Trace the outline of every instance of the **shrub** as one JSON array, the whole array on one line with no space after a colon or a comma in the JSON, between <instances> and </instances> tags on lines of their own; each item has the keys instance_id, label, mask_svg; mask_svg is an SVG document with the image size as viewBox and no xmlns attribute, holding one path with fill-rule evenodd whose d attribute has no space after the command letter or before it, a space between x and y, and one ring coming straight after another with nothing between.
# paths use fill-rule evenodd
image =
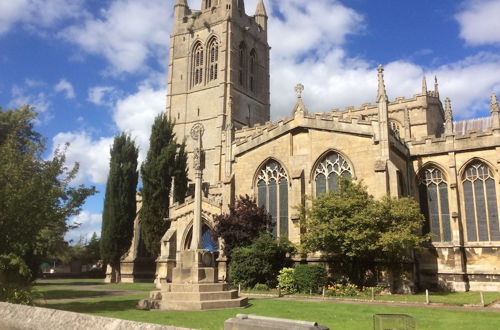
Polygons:
<instances>
[{"instance_id":1,"label":"shrub","mask_svg":"<svg viewBox=\"0 0 500 330\"><path fill-rule=\"evenodd\" d=\"M362 292L356 285L349 282L344 282L346 283L335 283L331 285L328 286L325 293L328 296L357 296L361 295Z\"/></svg>"},{"instance_id":2,"label":"shrub","mask_svg":"<svg viewBox=\"0 0 500 330\"><path fill-rule=\"evenodd\" d=\"M265 284L259 283L255 285L253 289L259 291L268 291L269 289L269 287Z\"/></svg>"},{"instance_id":3,"label":"shrub","mask_svg":"<svg viewBox=\"0 0 500 330\"><path fill-rule=\"evenodd\" d=\"M263 233L250 245L246 247L235 248L232 253L229 272L231 280L234 284L239 284L246 288L251 288L260 283L266 284L269 287L276 287L277 283L277 276L280 269L290 264L290 260L287 257L287 253L291 252L291 247L288 241L284 240L277 241L268 233Z\"/></svg>"},{"instance_id":4,"label":"shrub","mask_svg":"<svg viewBox=\"0 0 500 330\"><path fill-rule=\"evenodd\" d=\"M327 272L324 266L312 264L314 265L299 265L295 267L294 275L295 283L299 292L306 293L313 292L311 293L316 293L320 292L322 287L326 284L327 278Z\"/></svg>"},{"instance_id":5,"label":"shrub","mask_svg":"<svg viewBox=\"0 0 500 330\"><path fill-rule=\"evenodd\" d=\"M294 273L295 269L293 268L285 268L281 269L277 278L278 282L278 288L282 293L287 294L292 294L297 292L297 288L295 282Z\"/></svg>"},{"instance_id":6,"label":"shrub","mask_svg":"<svg viewBox=\"0 0 500 330\"><path fill-rule=\"evenodd\" d=\"M13 254L9 254L7 255L0 255L0 301L19 304L32 304L31 283L30 284L31 273L24 261L19 257Z\"/></svg>"}]
</instances>

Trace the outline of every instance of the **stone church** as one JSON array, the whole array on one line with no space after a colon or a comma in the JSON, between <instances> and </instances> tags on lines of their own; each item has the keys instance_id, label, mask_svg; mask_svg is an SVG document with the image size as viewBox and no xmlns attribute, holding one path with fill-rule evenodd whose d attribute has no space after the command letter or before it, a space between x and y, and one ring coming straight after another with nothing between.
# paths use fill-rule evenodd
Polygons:
<instances>
[{"instance_id":1,"label":"stone church","mask_svg":"<svg viewBox=\"0 0 500 330\"><path fill-rule=\"evenodd\" d=\"M167 113L176 123L175 132L179 140L185 138L191 159L198 142L189 136L194 126L203 130L202 145L204 155L202 213L203 219L203 244L206 249L217 250L220 242L214 242L209 238L214 216L227 211L227 205L234 202L237 196L247 194L255 197L258 203L267 209L275 222L274 235L287 237L292 243L300 243L299 219L295 207L305 202L305 196L315 196L336 188L338 176L347 176L364 183L372 196L411 196L418 200L427 221L424 231L432 232L432 241L427 249L415 257L414 280L420 287L440 285L459 291L472 290L500 290L500 232L498 215L500 198L500 133L499 104L495 95L491 96L491 117L454 122L451 101L447 98L442 102L436 81L432 89L428 89L425 77L417 89L421 92L409 98L401 97L391 100L386 92L383 67L378 67L378 94L376 99L360 106L326 112L314 112L302 101L303 85L296 85L297 101L289 117L270 123L270 47L267 40L268 20L263 0L259 1L253 16L246 15L244 0L201 0L201 10L190 10L187 0L176 0L174 8L174 25L170 40ZM162 252L157 261L156 275L160 282L169 282L178 253L190 247L195 200L189 196L182 205L171 199L170 217L171 225L161 242ZM135 281L141 278L141 239L136 235L130 251L122 263L123 281ZM219 256L219 278L225 277L225 258ZM189 176L193 181L193 164L189 160ZM140 225L136 221L136 234Z\"/></svg>"}]
</instances>

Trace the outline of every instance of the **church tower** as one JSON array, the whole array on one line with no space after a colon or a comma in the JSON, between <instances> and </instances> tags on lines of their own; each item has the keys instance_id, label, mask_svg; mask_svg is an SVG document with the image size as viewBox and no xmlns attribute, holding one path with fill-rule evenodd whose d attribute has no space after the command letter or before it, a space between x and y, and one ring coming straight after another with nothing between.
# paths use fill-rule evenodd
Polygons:
<instances>
[{"instance_id":1,"label":"church tower","mask_svg":"<svg viewBox=\"0 0 500 330\"><path fill-rule=\"evenodd\" d=\"M269 46L267 40L267 16L263 0L259 0L255 15L249 17L245 12L244 0L196 0L201 2L201 10L194 10L190 8L187 0L176 0L174 7L173 30L170 39L170 52L168 81L167 112L171 119L175 121L175 132L179 141L186 138L187 150L191 156L196 144L189 136L191 128L200 122L205 128L202 147L205 152L204 181L214 185L222 180L225 148L222 141L237 128L263 123L270 119L269 65ZM189 177L193 175L192 164L189 160Z\"/></svg>"}]
</instances>

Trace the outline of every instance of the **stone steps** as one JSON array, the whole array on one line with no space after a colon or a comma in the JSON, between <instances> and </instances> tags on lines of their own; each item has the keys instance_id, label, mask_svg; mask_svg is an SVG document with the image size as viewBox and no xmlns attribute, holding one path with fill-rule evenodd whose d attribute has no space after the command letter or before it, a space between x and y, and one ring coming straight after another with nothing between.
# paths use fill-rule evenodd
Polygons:
<instances>
[{"instance_id":1,"label":"stone steps","mask_svg":"<svg viewBox=\"0 0 500 330\"><path fill-rule=\"evenodd\" d=\"M239 308L246 307L248 304L246 296L234 299L215 300L199 301L177 300L162 300L160 304L160 310L208 310L218 309Z\"/></svg>"},{"instance_id":2,"label":"stone steps","mask_svg":"<svg viewBox=\"0 0 500 330\"><path fill-rule=\"evenodd\" d=\"M227 300L234 299L238 298L238 294L237 290L231 290L229 291L203 292L162 292L161 295L162 299L168 301L178 301L183 300L192 301L196 300L197 301L206 301Z\"/></svg>"},{"instance_id":3,"label":"stone steps","mask_svg":"<svg viewBox=\"0 0 500 330\"><path fill-rule=\"evenodd\" d=\"M207 284L201 283L194 284L184 283L170 283L163 285L161 291L164 292L209 292L228 291L230 288L228 284L224 283L205 283Z\"/></svg>"}]
</instances>

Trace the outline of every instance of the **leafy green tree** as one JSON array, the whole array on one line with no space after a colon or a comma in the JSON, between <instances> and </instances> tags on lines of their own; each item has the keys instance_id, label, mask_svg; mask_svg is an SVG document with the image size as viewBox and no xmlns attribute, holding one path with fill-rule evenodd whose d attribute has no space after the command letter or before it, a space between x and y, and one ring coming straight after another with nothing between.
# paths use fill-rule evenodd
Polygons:
<instances>
[{"instance_id":1,"label":"leafy green tree","mask_svg":"<svg viewBox=\"0 0 500 330\"><path fill-rule=\"evenodd\" d=\"M236 248L250 245L258 236L264 232L269 231L272 225L271 218L264 208L258 206L253 198L247 195L239 197L235 204L229 206L229 213L215 216L214 221L215 224L213 232L213 237L216 241L220 236L224 241L224 252L227 256L231 256L231 251Z\"/></svg>"},{"instance_id":2,"label":"leafy green tree","mask_svg":"<svg viewBox=\"0 0 500 330\"><path fill-rule=\"evenodd\" d=\"M321 251L327 255L331 260L336 261L335 266L347 274L351 280L358 284L364 284L364 274L375 261L396 264L403 262L411 249L417 249L429 238L421 233L421 229L424 222L424 218L416 201L410 198L397 199L389 197L377 200L368 194L365 186L360 183L355 183L344 177L340 181L339 189L321 195L312 201L312 207L303 209L301 223L302 227L302 246L305 252Z\"/></svg>"},{"instance_id":3,"label":"leafy green tree","mask_svg":"<svg viewBox=\"0 0 500 330\"><path fill-rule=\"evenodd\" d=\"M169 196L171 188L172 177L175 177L177 182L175 186L177 198L183 202L187 186L187 174L186 169L187 157L184 144L178 145L173 131L174 123L170 120L166 114L160 114L154 121L150 138L150 147L146 159L142 165L141 170L141 175L143 183L142 192L142 206L139 214L141 223L141 230L146 249L155 257L159 255L160 249L160 240L170 225L167 221L169 206Z\"/></svg>"},{"instance_id":4,"label":"leafy green tree","mask_svg":"<svg viewBox=\"0 0 500 330\"><path fill-rule=\"evenodd\" d=\"M102 260L111 266L112 274L112 282L119 283L121 280L120 265L121 256L129 249L133 234L133 226L136 215L136 191L138 180L138 149L129 135L123 133L115 137L113 145L111 149L110 166L105 195L100 246Z\"/></svg>"},{"instance_id":5,"label":"leafy green tree","mask_svg":"<svg viewBox=\"0 0 500 330\"><path fill-rule=\"evenodd\" d=\"M0 268L0 280L5 277L2 271L6 269L19 269L20 277L26 280L35 278L41 259L50 254L55 255L58 249L64 248L64 235L69 228L66 222L68 218L78 214L86 198L96 192L94 187L76 186L70 185L78 170L78 163L71 169L66 168L64 151L57 150L52 158L47 160L42 157L46 149L44 138L34 130L33 122L37 115L32 107L27 106L17 110L0 110L0 252L5 268ZM28 267L20 266L11 267L7 265L18 265L22 262ZM30 270L27 276L26 269Z\"/></svg>"},{"instance_id":6,"label":"leafy green tree","mask_svg":"<svg viewBox=\"0 0 500 330\"><path fill-rule=\"evenodd\" d=\"M285 239L275 240L268 231L260 234L250 245L242 247L236 248L232 251L230 267L229 273L231 281L236 284L240 284L246 288L253 288L257 283L265 284L269 287L276 287L277 283L277 277L281 269L291 265L291 260L287 255L293 252L293 248L289 242Z\"/></svg>"}]
</instances>

